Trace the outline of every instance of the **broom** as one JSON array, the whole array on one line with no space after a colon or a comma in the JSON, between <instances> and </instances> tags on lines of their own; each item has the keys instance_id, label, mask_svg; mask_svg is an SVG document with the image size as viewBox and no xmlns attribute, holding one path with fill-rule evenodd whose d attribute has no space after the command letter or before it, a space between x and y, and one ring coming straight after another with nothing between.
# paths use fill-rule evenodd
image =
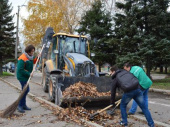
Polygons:
<instances>
[{"instance_id":1,"label":"broom","mask_svg":"<svg viewBox=\"0 0 170 127\"><path fill-rule=\"evenodd\" d=\"M26 84L23 89L23 90L17 100L14 102L8 107L3 111L2 111L0 115L2 118L6 118L11 116L15 111L16 110L18 105L20 101L24 95L28 87L29 83L30 79L31 80L32 77L31 74ZM41 50L40 54L37 59L37 60L32 71L32 74L34 72L39 59L42 52L44 48L45 44L44 44Z\"/></svg>"}]
</instances>

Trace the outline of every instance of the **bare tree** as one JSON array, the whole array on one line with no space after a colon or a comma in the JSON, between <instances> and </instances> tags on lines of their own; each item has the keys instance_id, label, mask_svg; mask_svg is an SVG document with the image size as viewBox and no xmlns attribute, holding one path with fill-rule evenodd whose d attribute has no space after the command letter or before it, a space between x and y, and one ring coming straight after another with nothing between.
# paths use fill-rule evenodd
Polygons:
<instances>
[{"instance_id":1,"label":"bare tree","mask_svg":"<svg viewBox=\"0 0 170 127\"><path fill-rule=\"evenodd\" d=\"M124 4L125 0L101 0L104 2L106 9L112 14L110 15L115 15L115 13L123 13L123 11L116 8L115 3L118 2L123 2Z\"/></svg>"},{"instance_id":2,"label":"bare tree","mask_svg":"<svg viewBox=\"0 0 170 127\"><path fill-rule=\"evenodd\" d=\"M63 22L61 22L68 26L70 34L71 33L73 33L78 26L82 16L90 7L92 0L80 0L82 1L78 0L56 0L56 1L60 8L60 10L64 17L63 18Z\"/></svg>"}]
</instances>

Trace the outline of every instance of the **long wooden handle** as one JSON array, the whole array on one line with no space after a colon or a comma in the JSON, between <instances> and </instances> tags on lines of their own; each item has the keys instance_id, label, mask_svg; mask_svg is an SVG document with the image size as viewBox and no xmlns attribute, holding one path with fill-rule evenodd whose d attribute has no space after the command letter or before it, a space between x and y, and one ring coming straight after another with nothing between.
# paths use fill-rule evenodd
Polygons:
<instances>
[{"instance_id":1,"label":"long wooden handle","mask_svg":"<svg viewBox=\"0 0 170 127\"><path fill-rule=\"evenodd\" d=\"M121 102L121 98L119 101L117 101L116 105L113 110L114 110L118 107Z\"/></svg>"},{"instance_id":2,"label":"long wooden handle","mask_svg":"<svg viewBox=\"0 0 170 127\"><path fill-rule=\"evenodd\" d=\"M108 106L103 109L97 112L100 113L112 107L114 105L110 105ZM120 104L121 100L121 99L115 102L116 106L116 107Z\"/></svg>"},{"instance_id":3,"label":"long wooden handle","mask_svg":"<svg viewBox=\"0 0 170 127\"><path fill-rule=\"evenodd\" d=\"M100 113L112 107L114 105L110 105L108 106L103 109L97 112Z\"/></svg>"},{"instance_id":4,"label":"long wooden handle","mask_svg":"<svg viewBox=\"0 0 170 127\"><path fill-rule=\"evenodd\" d=\"M31 73L31 74L34 73L36 67L40 57L45 46L45 44L44 44L40 52L40 55L39 55L35 64ZM31 81L32 75L30 75L30 76L25 87L27 87L29 83L30 79Z\"/></svg>"},{"instance_id":5,"label":"long wooden handle","mask_svg":"<svg viewBox=\"0 0 170 127\"><path fill-rule=\"evenodd\" d=\"M114 105L110 105L101 110L97 112L92 114L91 116L90 114L89 120L93 120L95 116L96 116L102 112L108 109ZM114 111L119 104L120 104L121 100L122 99L119 100L115 102L116 106L114 107Z\"/></svg>"},{"instance_id":6,"label":"long wooden handle","mask_svg":"<svg viewBox=\"0 0 170 127\"><path fill-rule=\"evenodd\" d=\"M101 110L97 112L90 115L89 120L93 120L95 116L99 115L100 113L104 111L113 106L114 105L110 105Z\"/></svg>"},{"instance_id":7,"label":"long wooden handle","mask_svg":"<svg viewBox=\"0 0 170 127\"><path fill-rule=\"evenodd\" d=\"M112 107L114 105L110 105L108 106L103 109L97 112L100 113ZM121 99L115 102L116 106L116 107L120 104L121 100Z\"/></svg>"},{"instance_id":8,"label":"long wooden handle","mask_svg":"<svg viewBox=\"0 0 170 127\"><path fill-rule=\"evenodd\" d=\"M116 105L117 107L121 102L121 98Z\"/></svg>"},{"instance_id":9,"label":"long wooden handle","mask_svg":"<svg viewBox=\"0 0 170 127\"><path fill-rule=\"evenodd\" d=\"M119 103L120 105L121 99L119 99L119 100L115 102L115 104Z\"/></svg>"}]
</instances>

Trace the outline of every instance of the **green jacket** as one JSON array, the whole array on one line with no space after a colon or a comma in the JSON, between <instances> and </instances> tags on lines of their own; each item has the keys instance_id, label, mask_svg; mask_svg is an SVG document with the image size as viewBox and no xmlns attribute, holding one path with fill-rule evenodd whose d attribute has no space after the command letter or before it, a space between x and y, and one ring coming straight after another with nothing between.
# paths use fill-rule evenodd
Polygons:
<instances>
[{"instance_id":1,"label":"green jacket","mask_svg":"<svg viewBox=\"0 0 170 127\"><path fill-rule=\"evenodd\" d=\"M18 58L17 67L17 79L20 81L28 81L28 80L33 69L33 64L35 63L36 59L34 60L30 60L25 56L27 55L23 54Z\"/></svg>"},{"instance_id":2,"label":"green jacket","mask_svg":"<svg viewBox=\"0 0 170 127\"><path fill-rule=\"evenodd\" d=\"M138 66L132 66L130 71L137 79L138 77L139 83L144 89L146 89L150 88L151 84L152 86L152 81L151 80L146 74L142 68Z\"/></svg>"}]
</instances>

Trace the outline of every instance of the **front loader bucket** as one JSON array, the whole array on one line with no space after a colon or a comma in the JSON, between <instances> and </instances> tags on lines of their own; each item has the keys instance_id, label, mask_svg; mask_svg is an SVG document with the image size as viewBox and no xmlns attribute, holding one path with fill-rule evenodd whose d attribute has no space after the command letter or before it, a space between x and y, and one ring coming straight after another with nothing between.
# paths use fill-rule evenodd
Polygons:
<instances>
[{"instance_id":1,"label":"front loader bucket","mask_svg":"<svg viewBox=\"0 0 170 127\"><path fill-rule=\"evenodd\" d=\"M107 92L111 90L112 82L113 82L111 78L109 77L98 77L92 76L90 77L68 77L62 78L64 77L59 78L59 83L62 83L64 86L60 89L63 91L68 87L71 85L80 81L87 83L91 83L95 85L96 85L98 92Z\"/></svg>"},{"instance_id":2,"label":"front loader bucket","mask_svg":"<svg viewBox=\"0 0 170 127\"><path fill-rule=\"evenodd\" d=\"M68 87L73 84L78 82L81 81L85 83L90 83L94 84L97 88L97 91L100 92L107 92L111 90L112 84L113 81L112 81L111 77L107 77L103 76L104 77L98 77L92 76L90 77L60 77L58 80L58 82L63 84L63 86L61 88L62 92L63 91ZM71 102L73 106L75 102L76 103L83 106L105 106L110 104L110 95L108 96L95 97L87 96L86 97L82 96L81 98L72 97L68 98L63 98L62 101L62 105L68 104L68 102ZM121 94L118 95L120 96L116 96L115 100L119 100L121 98ZM123 91L119 91L120 94Z\"/></svg>"},{"instance_id":3,"label":"front loader bucket","mask_svg":"<svg viewBox=\"0 0 170 127\"><path fill-rule=\"evenodd\" d=\"M85 107L95 107L93 106L98 107L104 107L110 104L110 101L111 97L109 96L103 96L97 97L85 96L87 97L76 98L78 97L63 98L61 105L63 107L68 107L70 105L73 107L77 105L79 105ZM121 95L115 97L115 101L119 100L120 98L121 100Z\"/></svg>"}]
</instances>

